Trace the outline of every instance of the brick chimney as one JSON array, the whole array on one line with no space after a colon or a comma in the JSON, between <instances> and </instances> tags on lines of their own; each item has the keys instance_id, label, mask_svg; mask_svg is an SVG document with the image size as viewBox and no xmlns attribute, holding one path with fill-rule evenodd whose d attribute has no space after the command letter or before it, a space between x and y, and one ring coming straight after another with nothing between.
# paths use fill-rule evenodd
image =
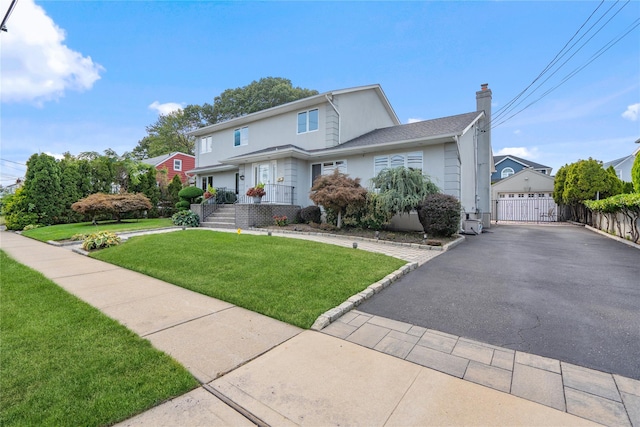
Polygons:
<instances>
[{"instance_id":1,"label":"brick chimney","mask_svg":"<svg viewBox=\"0 0 640 427\"><path fill-rule=\"evenodd\" d=\"M491 173L492 167L491 162L492 156L491 133L491 110L492 92L487 83L481 84L481 90L476 92L477 111L484 111L485 115L478 123L477 142L477 162L476 166L477 176L477 184L476 205L485 228L490 228L491 196Z\"/></svg>"}]
</instances>

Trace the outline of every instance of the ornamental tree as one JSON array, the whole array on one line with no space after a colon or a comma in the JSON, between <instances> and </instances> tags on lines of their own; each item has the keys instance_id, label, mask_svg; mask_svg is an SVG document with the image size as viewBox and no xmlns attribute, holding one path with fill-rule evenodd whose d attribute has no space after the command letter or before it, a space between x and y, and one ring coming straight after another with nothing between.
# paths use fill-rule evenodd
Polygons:
<instances>
[{"instance_id":1,"label":"ornamental tree","mask_svg":"<svg viewBox=\"0 0 640 427\"><path fill-rule=\"evenodd\" d=\"M361 186L359 178L352 179L348 175L341 173L337 169L330 175L322 175L316 178L311 189L310 198L316 205L320 205L337 213L337 227L342 228L342 216L350 204L365 204L366 198L367 190Z\"/></svg>"},{"instance_id":2,"label":"ornamental tree","mask_svg":"<svg viewBox=\"0 0 640 427\"><path fill-rule=\"evenodd\" d=\"M148 198L142 194L123 193L119 194L112 194L96 193L80 200L72 205L72 209L79 213L92 216L93 223L96 224L96 216L103 214L110 215L118 222L121 222L122 215L129 212L139 212L151 209L152 206Z\"/></svg>"},{"instance_id":3,"label":"ornamental tree","mask_svg":"<svg viewBox=\"0 0 640 427\"><path fill-rule=\"evenodd\" d=\"M373 187L379 190L379 203L382 208L393 214L409 213L419 207L421 203L429 194L433 194L439 192L438 187L427 177L423 175L421 170L403 167L382 169L371 181Z\"/></svg>"}]
</instances>

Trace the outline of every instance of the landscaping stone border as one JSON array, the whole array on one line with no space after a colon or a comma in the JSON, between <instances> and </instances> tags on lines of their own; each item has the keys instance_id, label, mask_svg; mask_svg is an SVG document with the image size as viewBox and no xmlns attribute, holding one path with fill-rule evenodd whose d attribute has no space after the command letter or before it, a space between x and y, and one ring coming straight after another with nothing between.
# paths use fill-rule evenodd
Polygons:
<instances>
[{"instance_id":1,"label":"landscaping stone border","mask_svg":"<svg viewBox=\"0 0 640 427\"><path fill-rule=\"evenodd\" d=\"M414 262L406 264L399 269L389 274L382 279L369 286L364 290L352 296L340 305L329 310L319 316L311 327L312 330L320 331L327 326L338 319L342 316L361 304L361 303L386 288L406 274L418 267L418 262Z\"/></svg>"}]
</instances>

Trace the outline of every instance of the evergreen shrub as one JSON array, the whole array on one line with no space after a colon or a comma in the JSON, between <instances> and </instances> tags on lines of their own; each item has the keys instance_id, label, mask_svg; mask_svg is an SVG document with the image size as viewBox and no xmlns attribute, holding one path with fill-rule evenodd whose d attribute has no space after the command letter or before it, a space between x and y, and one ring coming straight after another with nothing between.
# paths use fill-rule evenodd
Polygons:
<instances>
[{"instance_id":1,"label":"evergreen shrub","mask_svg":"<svg viewBox=\"0 0 640 427\"><path fill-rule=\"evenodd\" d=\"M321 220L321 211L319 207L312 205L301 209L299 213L300 222L305 223L311 223L311 222L320 224Z\"/></svg>"},{"instance_id":2,"label":"evergreen shrub","mask_svg":"<svg viewBox=\"0 0 640 427\"><path fill-rule=\"evenodd\" d=\"M449 237L457 233L460 227L461 207L459 200L452 196L440 193L435 193L426 196L417 208L417 212L425 233L429 235L444 237Z\"/></svg>"}]
</instances>

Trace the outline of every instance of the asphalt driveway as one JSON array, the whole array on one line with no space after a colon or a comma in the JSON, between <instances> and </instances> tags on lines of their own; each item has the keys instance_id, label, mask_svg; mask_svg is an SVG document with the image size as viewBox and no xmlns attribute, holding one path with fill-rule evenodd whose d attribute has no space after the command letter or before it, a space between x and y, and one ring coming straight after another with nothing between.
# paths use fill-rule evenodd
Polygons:
<instances>
[{"instance_id":1,"label":"asphalt driveway","mask_svg":"<svg viewBox=\"0 0 640 427\"><path fill-rule=\"evenodd\" d=\"M479 236L468 236L466 242L435 258L358 307L361 311L504 347L553 358L590 368L640 379L640 251L578 226L554 226L498 225Z\"/></svg>"}]
</instances>

